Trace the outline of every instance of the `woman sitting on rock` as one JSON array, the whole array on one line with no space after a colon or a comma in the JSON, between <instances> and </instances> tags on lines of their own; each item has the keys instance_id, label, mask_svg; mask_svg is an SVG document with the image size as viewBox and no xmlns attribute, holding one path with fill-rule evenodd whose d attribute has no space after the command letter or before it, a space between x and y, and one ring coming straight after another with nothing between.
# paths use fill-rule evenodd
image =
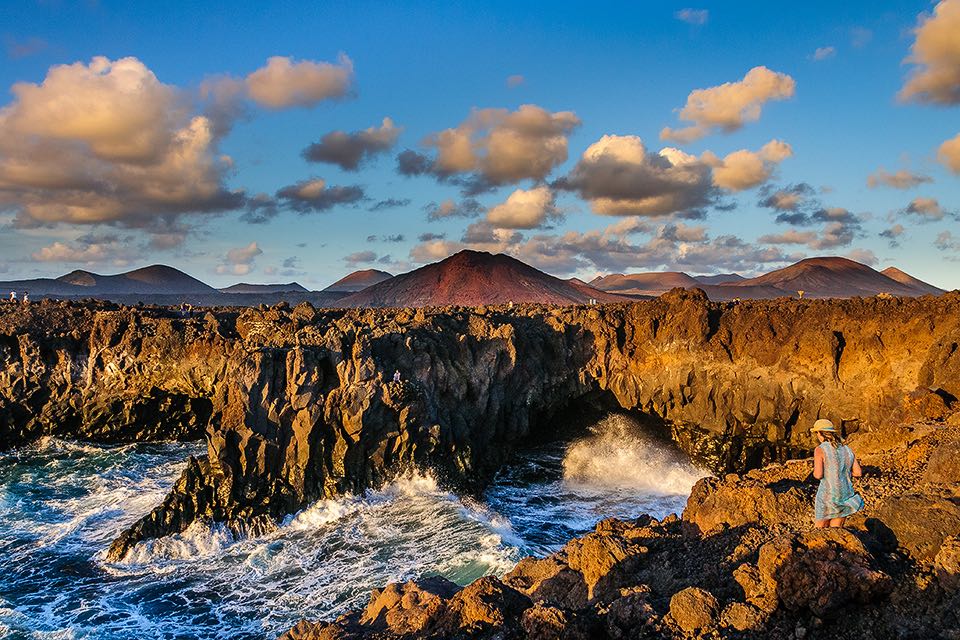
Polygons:
<instances>
[{"instance_id":1,"label":"woman sitting on rock","mask_svg":"<svg viewBox=\"0 0 960 640\"><path fill-rule=\"evenodd\" d=\"M851 449L845 444L831 421L824 419L818 419L811 430L817 437L820 443L814 451L814 469L813 474L820 482L815 501L815 520L817 528L836 527L844 527L845 519L864 508L864 502L861 496L855 492L852 483L852 477L861 477L862 470Z\"/></svg>"}]
</instances>

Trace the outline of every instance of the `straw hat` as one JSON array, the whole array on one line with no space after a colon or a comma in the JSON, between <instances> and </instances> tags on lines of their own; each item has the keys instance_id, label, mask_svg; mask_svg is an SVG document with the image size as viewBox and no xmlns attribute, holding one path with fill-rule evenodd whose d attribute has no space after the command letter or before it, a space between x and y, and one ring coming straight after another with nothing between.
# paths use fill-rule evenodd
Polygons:
<instances>
[{"instance_id":1,"label":"straw hat","mask_svg":"<svg viewBox=\"0 0 960 640\"><path fill-rule=\"evenodd\" d=\"M836 433L837 431L836 427L830 420L826 419L818 419L814 424L810 431L813 433L818 432L831 432Z\"/></svg>"}]
</instances>

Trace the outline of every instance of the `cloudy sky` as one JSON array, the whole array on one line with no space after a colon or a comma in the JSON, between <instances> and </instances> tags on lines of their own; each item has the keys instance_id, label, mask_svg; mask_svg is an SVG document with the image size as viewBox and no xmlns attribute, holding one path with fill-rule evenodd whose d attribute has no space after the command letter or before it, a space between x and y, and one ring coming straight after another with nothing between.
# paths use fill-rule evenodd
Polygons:
<instances>
[{"instance_id":1,"label":"cloudy sky","mask_svg":"<svg viewBox=\"0 0 960 640\"><path fill-rule=\"evenodd\" d=\"M844 255L881 268L894 264L940 287L960 286L960 1L673 4L646 2L602 3L427 3L345 2L305 8L302 3L216 2L194 3L28 0L3 6L0 113L0 278L57 276L77 267L110 274L153 263L172 264L214 285L295 280L318 289L359 267L401 272L467 248L509 253L559 276L658 270L758 273L813 255Z\"/></svg>"}]
</instances>

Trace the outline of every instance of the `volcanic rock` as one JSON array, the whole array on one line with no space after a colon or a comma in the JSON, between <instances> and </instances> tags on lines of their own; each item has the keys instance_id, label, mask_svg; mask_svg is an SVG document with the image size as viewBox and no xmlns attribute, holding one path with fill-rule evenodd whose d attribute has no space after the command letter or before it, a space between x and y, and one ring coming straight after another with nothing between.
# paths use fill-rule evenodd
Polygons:
<instances>
[{"instance_id":1,"label":"volcanic rock","mask_svg":"<svg viewBox=\"0 0 960 640\"><path fill-rule=\"evenodd\" d=\"M689 587L674 594L670 600L670 614L676 624L685 632L692 632L714 626L718 613L718 603L716 599L709 591L696 587Z\"/></svg>"},{"instance_id":2,"label":"volcanic rock","mask_svg":"<svg viewBox=\"0 0 960 640\"><path fill-rule=\"evenodd\" d=\"M960 482L940 487L926 487L920 491L907 493L888 498L877 508L876 517L883 525L882 531L889 531L895 538L896 544L908 551L916 559L922 561L932 560L947 537L960 535Z\"/></svg>"},{"instance_id":3,"label":"volcanic rock","mask_svg":"<svg viewBox=\"0 0 960 640\"><path fill-rule=\"evenodd\" d=\"M771 612L781 605L791 611L807 610L820 617L837 612L848 602L871 603L888 595L893 586L889 576L878 569L875 560L863 544L852 532L842 529L820 529L799 534L780 537L766 544L761 548L756 566L743 565L733 574L744 590L749 603L763 611Z\"/></svg>"}]
</instances>

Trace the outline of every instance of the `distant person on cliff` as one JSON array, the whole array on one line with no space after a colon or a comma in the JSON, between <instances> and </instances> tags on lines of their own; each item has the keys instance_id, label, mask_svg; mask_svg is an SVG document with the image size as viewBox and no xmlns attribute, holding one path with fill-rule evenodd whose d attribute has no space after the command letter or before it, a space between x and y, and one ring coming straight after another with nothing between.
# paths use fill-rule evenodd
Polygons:
<instances>
[{"instance_id":1,"label":"distant person on cliff","mask_svg":"<svg viewBox=\"0 0 960 640\"><path fill-rule=\"evenodd\" d=\"M24 303L28 303L30 302L29 298L29 294L28 290L23 292L22 302Z\"/></svg>"},{"instance_id":2,"label":"distant person on cliff","mask_svg":"<svg viewBox=\"0 0 960 640\"><path fill-rule=\"evenodd\" d=\"M17 303L17 295L16 291L11 291L10 294L9 301L12 303Z\"/></svg>"},{"instance_id":3,"label":"distant person on cliff","mask_svg":"<svg viewBox=\"0 0 960 640\"><path fill-rule=\"evenodd\" d=\"M393 375L393 382L398 384L401 380L401 375L399 371L400 370L396 370Z\"/></svg>"},{"instance_id":4,"label":"distant person on cliff","mask_svg":"<svg viewBox=\"0 0 960 640\"><path fill-rule=\"evenodd\" d=\"M862 470L851 449L843 441L831 420L818 419L811 430L820 441L814 452L814 469L813 474L820 482L815 501L815 520L817 528L844 527L846 518L863 509L864 502L861 496L853 489L852 478L862 476Z\"/></svg>"}]
</instances>

